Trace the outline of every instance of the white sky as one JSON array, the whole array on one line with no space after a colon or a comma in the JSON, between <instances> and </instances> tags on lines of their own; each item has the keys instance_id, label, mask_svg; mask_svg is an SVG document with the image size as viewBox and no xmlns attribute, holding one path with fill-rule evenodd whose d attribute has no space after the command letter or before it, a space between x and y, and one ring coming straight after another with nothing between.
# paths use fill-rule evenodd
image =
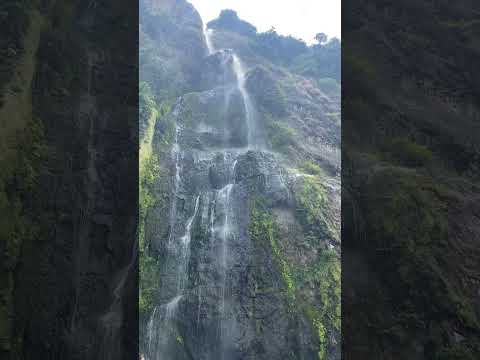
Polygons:
<instances>
[{"instance_id":1,"label":"white sky","mask_svg":"<svg viewBox=\"0 0 480 360\"><path fill-rule=\"evenodd\" d=\"M259 32L267 31L273 26L280 35L291 35L297 38L301 38L309 44L313 42L315 34L322 32L328 36L341 38L341 0L188 0L199 12L204 22L206 23L213 19L217 18L221 10L226 9L231 9L236 11L240 18L256 26Z\"/></svg>"}]
</instances>

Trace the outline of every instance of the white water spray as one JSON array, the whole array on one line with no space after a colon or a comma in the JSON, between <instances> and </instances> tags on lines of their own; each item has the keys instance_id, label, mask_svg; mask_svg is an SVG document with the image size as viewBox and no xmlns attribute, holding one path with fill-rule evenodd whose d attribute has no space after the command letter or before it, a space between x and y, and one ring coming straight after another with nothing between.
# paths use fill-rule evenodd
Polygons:
<instances>
[{"instance_id":1,"label":"white water spray","mask_svg":"<svg viewBox=\"0 0 480 360\"><path fill-rule=\"evenodd\" d=\"M206 25L203 29L204 36L205 38L208 51L208 55L210 55L214 53L215 51L211 39L211 34L212 30L211 29L207 29Z\"/></svg>"},{"instance_id":2,"label":"white water spray","mask_svg":"<svg viewBox=\"0 0 480 360\"><path fill-rule=\"evenodd\" d=\"M172 239L173 239L176 222L176 218L177 196L181 180L180 175L180 167L181 153L178 142L179 130L178 126L175 126L175 134L174 143L172 149L172 159L174 162L175 166L174 189L173 193L172 206L170 212L170 223L169 221L170 229L168 244L168 247L171 248L172 244Z\"/></svg>"},{"instance_id":3,"label":"white water spray","mask_svg":"<svg viewBox=\"0 0 480 360\"><path fill-rule=\"evenodd\" d=\"M194 212L191 218L188 220L186 228L185 235L181 238L182 244L185 248L189 247L191 239L191 229L193 222L197 216L199 204L200 195L198 195L195 202ZM184 249L187 250L189 249Z\"/></svg>"},{"instance_id":4,"label":"white water spray","mask_svg":"<svg viewBox=\"0 0 480 360\"><path fill-rule=\"evenodd\" d=\"M247 148L253 147L254 149L256 146L256 137L255 114L254 107L249 94L246 88L246 72L242 63L236 54L233 54L233 69L236 75L238 88L241 94L243 100L246 120L247 132Z\"/></svg>"}]
</instances>

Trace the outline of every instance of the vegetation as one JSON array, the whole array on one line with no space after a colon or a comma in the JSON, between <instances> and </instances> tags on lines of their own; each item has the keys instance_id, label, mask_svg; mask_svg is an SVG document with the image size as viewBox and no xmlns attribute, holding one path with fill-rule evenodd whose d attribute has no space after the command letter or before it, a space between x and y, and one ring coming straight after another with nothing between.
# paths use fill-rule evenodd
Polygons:
<instances>
[{"instance_id":1,"label":"vegetation","mask_svg":"<svg viewBox=\"0 0 480 360\"><path fill-rule=\"evenodd\" d=\"M153 206L158 206L163 199L158 194L157 185L165 175L165 170L161 167L160 152L152 151L155 127L158 126L162 131L155 140L156 145L161 149L165 149L170 145L173 134L173 126L165 119L171 108L165 104L157 106L151 91L147 83L141 82L139 89L140 106L139 110L140 122L144 124L144 130L141 139L139 157L139 236L139 251L140 255L139 266L140 275L139 294L139 305L140 315L143 319L149 315L153 309L161 280L157 257L153 255L145 238L145 222L149 211Z\"/></svg>"},{"instance_id":2,"label":"vegetation","mask_svg":"<svg viewBox=\"0 0 480 360\"><path fill-rule=\"evenodd\" d=\"M228 9L226 10L222 10L218 18L209 22L207 25L209 28L216 29L223 29L236 32L242 35L249 37L255 36L257 32L256 28L247 22L240 19L235 11Z\"/></svg>"},{"instance_id":3,"label":"vegetation","mask_svg":"<svg viewBox=\"0 0 480 360\"><path fill-rule=\"evenodd\" d=\"M400 163L406 166L417 167L425 166L429 164L432 160L433 156L431 151L426 147L412 142L407 139L403 138L398 138L391 141L386 147L387 154L391 157L392 160Z\"/></svg>"},{"instance_id":4,"label":"vegetation","mask_svg":"<svg viewBox=\"0 0 480 360\"><path fill-rule=\"evenodd\" d=\"M328 208L328 201L326 191L318 176L314 176L310 177L304 177L302 187L296 196L297 202L297 216L307 232L308 233L317 235L321 238L336 238L340 235L335 230L329 215Z\"/></svg>"},{"instance_id":5,"label":"vegetation","mask_svg":"<svg viewBox=\"0 0 480 360\"><path fill-rule=\"evenodd\" d=\"M327 334L327 328L339 332L341 324L341 282L340 261L338 255L332 250L321 250L313 265L309 266L297 264L286 256L281 244L282 234L272 214L269 210L264 200L257 198L252 205L249 232L252 240L258 244L268 245L275 263L285 285L288 306L293 316L306 316L310 323L317 337L319 349L318 356L320 360L326 359L328 341ZM311 298L309 294L312 287L318 292L320 299L319 303Z\"/></svg>"},{"instance_id":6,"label":"vegetation","mask_svg":"<svg viewBox=\"0 0 480 360\"><path fill-rule=\"evenodd\" d=\"M288 301L291 306L295 300L295 286L290 266L281 249L278 242L278 228L272 215L266 209L265 205L262 200L257 199L252 206L249 233L251 237L255 242L269 245L276 263L286 287Z\"/></svg>"},{"instance_id":7,"label":"vegetation","mask_svg":"<svg viewBox=\"0 0 480 360\"><path fill-rule=\"evenodd\" d=\"M308 48L304 41L295 38L291 36L285 36L279 35L273 28L266 32L258 34L256 39L255 50L259 53L270 59L275 59L286 65L291 64L295 58L307 52Z\"/></svg>"},{"instance_id":8,"label":"vegetation","mask_svg":"<svg viewBox=\"0 0 480 360\"><path fill-rule=\"evenodd\" d=\"M433 184L426 178L400 169L390 168L377 175L369 187L369 213L368 218L370 239L383 254L381 263L388 271L390 278L395 279L397 290L411 294L409 300L427 307L430 312L454 312L458 322L469 328L478 328L479 324L471 303L462 299L456 285L447 279L448 267L453 266L448 261L442 260L445 250L448 246L448 225L445 201L450 195L441 187ZM416 289L423 289L419 293Z\"/></svg>"},{"instance_id":9,"label":"vegetation","mask_svg":"<svg viewBox=\"0 0 480 360\"><path fill-rule=\"evenodd\" d=\"M317 34L316 38L319 43L312 46L307 46L304 40L296 38L292 36L285 36L278 34L274 28L262 33L258 33L256 28L239 18L236 12L232 10L223 10L218 19L212 21L207 24L208 28L230 31L248 37L251 41L251 46L253 51L263 56L275 64L289 67L290 69L303 75L319 78L331 78L340 83L341 74L340 41L335 38L328 40L324 34Z\"/></svg>"},{"instance_id":10,"label":"vegetation","mask_svg":"<svg viewBox=\"0 0 480 360\"><path fill-rule=\"evenodd\" d=\"M281 117L286 115L286 96L283 88L279 86L279 85L271 71L265 67L259 66L249 72L248 81L247 85L255 98L255 104L257 105L260 112L270 114L274 117Z\"/></svg>"},{"instance_id":11,"label":"vegetation","mask_svg":"<svg viewBox=\"0 0 480 360\"><path fill-rule=\"evenodd\" d=\"M5 285L0 293L0 350L9 350L14 345L9 320L13 318L13 305L14 271L18 262L22 246L27 242L32 242L39 230L38 225L32 218L31 202L25 202L27 196L32 197L36 189L40 168L44 162L48 151L45 142L42 122L38 119L31 119L24 130L17 135L16 144L16 151L11 154L11 159L2 159L2 172L0 176L0 211L2 215L0 222L0 242L2 246L1 282Z\"/></svg>"},{"instance_id":12,"label":"vegetation","mask_svg":"<svg viewBox=\"0 0 480 360\"><path fill-rule=\"evenodd\" d=\"M277 151L285 153L288 152L290 147L295 144L295 140L296 134L295 130L291 128L286 124L279 121L271 120L268 124L267 131L268 137L270 141L272 148Z\"/></svg>"},{"instance_id":13,"label":"vegetation","mask_svg":"<svg viewBox=\"0 0 480 360\"><path fill-rule=\"evenodd\" d=\"M328 78L334 79L338 84L341 79L341 44L339 40L335 38L328 41L320 43L311 47L305 52L300 54L293 59L292 60L290 68L294 71L302 75L317 79Z\"/></svg>"},{"instance_id":14,"label":"vegetation","mask_svg":"<svg viewBox=\"0 0 480 360\"><path fill-rule=\"evenodd\" d=\"M154 190L154 186L160 175L161 169L156 156L149 156L146 160L140 173L139 196L139 252L140 256L139 263L140 280L139 289L139 306L140 314L143 318L152 311L155 302L156 292L159 286L160 278L159 269L156 258L151 255L148 244L145 240L145 223L148 212L158 201L157 197Z\"/></svg>"},{"instance_id":15,"label":"vegetation","mask_svg":"<svg viewBox=\"0 0 480 360\"><path fill-rule=\"evenodd\" d=\"M301 170L310 175L322 177L324 176L324 172L322 168L316 163L311 161L307 161L302 165Z\"/></svg>"}]
</instances>

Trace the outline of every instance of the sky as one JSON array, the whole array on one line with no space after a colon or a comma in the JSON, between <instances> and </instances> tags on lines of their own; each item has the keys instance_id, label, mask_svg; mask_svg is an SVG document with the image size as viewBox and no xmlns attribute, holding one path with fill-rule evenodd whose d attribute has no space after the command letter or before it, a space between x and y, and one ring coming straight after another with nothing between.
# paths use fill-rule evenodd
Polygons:
<instances>
[{"instance_id":1,"label":"sky","mask_svg":"<svg viewBox=\"0 0 480 360\"><path fill-rule=\"evenodd\" d=\"M221 10L226 9L231 9L236 11L240 18L256 26L259 32L267 31L273 26L280 35L290 35L302 39L309 44L313 43L315 34L321 32L325 33L329 37L334 37L341 38L341 0L188 0L199 12L204 22L206 23L213 19L217 18Z\"/></svg>"}]
</instances>

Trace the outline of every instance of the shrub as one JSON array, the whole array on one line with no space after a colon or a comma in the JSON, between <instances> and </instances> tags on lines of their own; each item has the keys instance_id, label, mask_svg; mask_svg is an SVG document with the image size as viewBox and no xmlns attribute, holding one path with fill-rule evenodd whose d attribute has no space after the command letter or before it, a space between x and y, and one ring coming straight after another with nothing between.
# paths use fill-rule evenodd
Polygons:
<instances>
[{"instance_id":1,"label":"shrub","mask_svg":"<svg viewBox=\"0 0 480 360\"><path fill-rule=\"evenodd\" d=\"M289 146L293 145L295 142L296 133L294 129L291 128L287 125L283 123L276 121L271 121L268 127L268 133L273 150L274 149L283 152L287 150Z\"/></svg>"},{"instance_id":2,"label":"shrub","mask_svg":"<svg viewBox=\"0 0 480 360\"><path fill-rule=\"evenodd\" d=\"M311 161L306 161L301 168L305 173L316 176L323 176L324 173L321 167L317 164Z\"/></svg>"},{"instance_id":3,"label":"shrub","mask_svg":"<svg viewBox=\"0 0 480 360\"><path fill-rule=\"evenodd\" d=\"M431 161L433 156L431 151L426 147L412 142L403 138L392 140L392 142L387 147L388 152L394 160L398 161L407 166L418 167L428 165Z\"/></svg>"}]
</instances>

